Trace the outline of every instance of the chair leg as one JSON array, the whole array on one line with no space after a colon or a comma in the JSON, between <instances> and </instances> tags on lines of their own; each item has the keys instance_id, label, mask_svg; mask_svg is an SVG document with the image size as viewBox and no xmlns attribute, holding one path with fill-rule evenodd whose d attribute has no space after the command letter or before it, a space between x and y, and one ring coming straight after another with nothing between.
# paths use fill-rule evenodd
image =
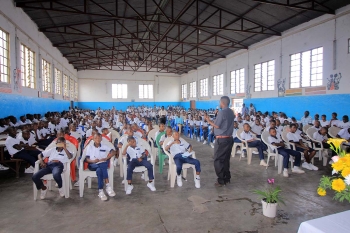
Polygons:
<instances>
[{"instance_id":1,"label":"chair leg","mask_svg":"<svg viewBox=\"0 0 350 233\"><path fill-rule=\"evenodd\" d=\"M182 170L183 176L186 180L187 174L187 169L184 169Z\"/></svg>"},{"instance_id":2,"label":"chair leg","mask_svg":"<svg viewBox=\"0 0 350 233\"><path fill-rule=\"evenodd\" d=\"M83 197L84 187L84 179L82 178L85 178L79 175L79 191L80 197Z\"/></svg>"},{"instance_id":3,"label":"chair leg","mask_svg":"<svg viewBox=\"0 0 350 233\"><path fill-rule=\"evenodd\" d=\"M282 155L278 155L278 174L281 174L282 172L283 160L283 156Z\"/></svg>"},{"instance_id":4,"label":"chair leg","mask_svg":"<svg viewBox=\"0 0 350 233\"><path fill-rule=\"evenodd\" d=\"M112 171L109 175L108 173L109 181L110 185L113 190L114 188L114 178L113 173Z\"/></svg>"},{"instance_id":5,"label":"chair leg","mask_svg":"<svg viewBox=\"0 0 350 233\"><path fill-rule=\"evenodd\" d=\"M91 185L92 179L91 177L87 177L88 181L88 188L91 189Z\"/></svg>"},{"instance_id":6,"label":"chair leg","mask_svg":"<svg viewBox=\"0 0 350 233\"><path fill-rule=\"evenodd\" d=\"M33 182L33 187L34 201L38 200L37 199L37 195L38 191L34 183Z\"/></svg>"},{"instance_id":7,"label":"chair leg","mask_svg":"<svg viewBox=\"0 0 350 233\"><path fill-rule=\"evenodd\" d=\"M170 179L170 187L173 188L174 188L175 184L176 174L176 172L173 166L172 166L171 170Z\"/></svg>"},{"instance_id":8,"label":"chair leg","mask_svg":"<svg viewBox=\"0 0 350 233\"><path fill-rule=\"evenodd\" d=\"M247 149L247 164L250 165L251 164L252 156L252 150L248 148Z\"/></svg>"},{"instance_id":9,"label":"chair leg","mask_svg":"<svg viewBox=\"0 0 350 233\"><path fill-rule=\"evenodd\" d=\"M123 169L123 165L122 156L119 156L118 160L120 169L120 177L123 177L124 174Z\"/></svg>"},{"instance_id":10,"label":"chair leg","mask_svg":"<svg viewBox=\"0 0 350 233\"><path fill-rule=\"evenodd\" d=\"M271 154L268 154L267 163L268 166L266 166L266 170L267 169L269 165L270 155Z\"/></svg>"},{"instance_id":11,"label":"chair leg","mask_svg":"<svg viewBox=\"0 0 350 233\"><path fill-rule=\"evenodd\" d=\"M164 159L165 159L163 154L160 154L159 157L159 172L161 175L163 170L164 164Z\"/></svg>"},{"instance_id":12,"label":"chair leg","mask_svg":"<svg viewBox=\"0 0 350 233\"><path fill-rule=\"evenodd\" d=\"M145 179L144 179L147 183L149 181L149 177L147 169L146 171L145 169L144 174Z\"/></svg>"}]
</instances>

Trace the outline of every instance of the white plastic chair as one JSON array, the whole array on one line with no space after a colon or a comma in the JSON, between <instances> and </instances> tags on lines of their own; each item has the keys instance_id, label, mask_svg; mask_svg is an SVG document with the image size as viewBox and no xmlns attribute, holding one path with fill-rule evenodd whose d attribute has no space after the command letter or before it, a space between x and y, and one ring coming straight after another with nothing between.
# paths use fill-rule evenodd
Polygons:
<instances>
[{"instance_id":1,"label":"white plastic chair","mask_svg":"<svg viewBox=\"0 0 350 233\"><path fill-rule=\"evenodd\" d=\"M329 128L328 133L332 138L337 138L337 134L339 133L341 129L337 127L332 126L332 127Z\"/></svg>"},{"instance_id":2,"label":"white plastic chair","mask_svg":"<svg viewBox=\"0 0 350 233\"><path fill-rule=\"evenodd\" d=\"M243 153L242 148L242 143L236 143L236 141L233 145L231 153L232 158L233 157L235 157L237 149L237 147L240 147L241 149L241 153Z\"/></svg>"},{"instance_id":3,"label":"white plastic chair","mask_svg":"<svg viewBox=\"0 0 350 233\"><path fill-rule=\"evenodd\" d=\"M64 190L65 196L65 198L69 198L70 194L70 189L72 189L71 181L70 176L70 164L75 158L77 154L77 151L74 145L68 145L67 143L67 148L72 154L72 158L66 163L64 163L64 167L63 171L61 175L62 179L62 186ZM48 188L51 192L52 188L52 183L50 182L54 181L54 179L52 174L47 174L40 179L45 180L46 180L48 185ZM38 191L36 186L34 182L33 184L33 188L34 200L36 201L37 199ZM38 172L40 170L39 166L41 161L37 160L35 164L34 173L34 174Z\"/></svg>"},{"instance_id":4,"label":"white plastic chair","mask_svg":"<svg viewBox=\"0 0 350 233\"><path fill-rule=\"evenodd\" d=\"M123 177L124 176L123 163L123 157L122 155L123 147L121 148L119 148L119 153L118 162L120 170L120 177ZM123 140L125 140L123 139L129 137L127 136L129 135L125 134L119 138L118 143L118 145L120 141Z\"/></svg>"},{"instance_id":5,"label":"white plastic chair","mask_svg":"<svg viewBox=\"0 0 350 233\"><path fill-rule=\"evenodd\" d=\"M150 158L151 163L153 166L153 175L154 173L154 157L151 148L148 143L148 142L142 139L139 139L137 144L138 144L137 146L141 147L149 152L148 158ZM127 157L125 156L123 156L123 164L124 180L123 180L125 192L127 190L127 186L128 184L126 178L127 180ZM145 181L149 181L148 171L146 167L144 166L137 166L133 171L133 173L138 173L143 172L145 177L144 179ZM122 150L123 152L127 144L124 144L122 148ZM155 182L155 180L152 181Z\"/></svg>"},{"instance_id":6,"label":"white plastic chair","mask_svg":"<svg viewBox=\"0 0 350 233\"><path fill-rule=\"evenodd\" d=\"M154 148L155 138L155 133L159 130L157 129L153 129L148 133L147 140L148 138L148 143L152 144L151 145L151 149L153 154L155 158L156 161L157 152L158 150L155 146Z\"/></svg>"},{"instance_id":7,"label":"white plastic chair","mask_svg":"<svg viewBox=\"0 0 350 233\"><path fill-rule=\"evenodd\" d=\"M312 127L312 125L304 125L302 130L304 130L302 131L306 134L308 129Z\"/></svg>"},{"instance_id":8,"label":"white plastic chair","mask_svg":"<svg viewBox=\"0 0 350 233\"><path fill-rule=\"evenodd\" d=\"M252 152L255 151L259 151L255 148L249 148L248 145L247 141L242 139L240 135L241 135L241 134L244 130L245 129L242 128L238 129L237 133L237 137L240 141L241 139L242 145L241 150L242 152L240 156L240 160L239 158L240 161L243 155L243 150L246 150L247 154L247 163L248 165L251 164L252 156Z\"/></svg>"},{"instance_id":9,"label":"white plastic chair","mask_svg":"<svg viewBox=\"0 0 350 233\"><path fill-rule=\"evenodd\" d=\"M113 145L115 140L120 138L121 137L119 133L115 130L111 129L109 129L110 135L111 133L110 137L112 141L112 143Z\"/></svg>"},{"instance_id":10,"label":"white plastic chair","mask_svg":"<svg viewBox=\"0 0 350 233\"><path fill-rule=\"evenodd\" d=\"M287 135L290 131L290 127L286 127L283 131L281 137L287 147L288 148L293 150L297 150L296 149L295 143L291 142L290 143L287 137ZM302 156L301 157L302 161L304 159L304 155L303 152L300 152ZM312 158L312 162L313 164L313 160Z\"/></svg>"},{"instance_id":11,"label":"white plastic chair","mask_svg":"<svg viewBox=\"0 0 350 233\"><path fill-rule=\"evenodd\" d=\"M269 143L268 139L269 135L269 132L263 131L262 135L261 136L262 141L268 146L268 151L267 149L268 155L267 162L268 166L269 164L270 157L274 157L275 159L275 165L276 167L279 159L277 148L278 147L276 147ZM267 165L266 170L268 167Z\"/></svg>"},{"instance_id":12,"label":"white plastic chair","mask_svg":"<svg viewBox=\"0 0 350 233\"><path fill-rule=\"evenodd\" d=\"M88 179L88 188L91 188L91 178L97 178L96 171L91 171L88 169L84 170L84 163L86 156L86 149L84 149L82 157L80 161L79 170L79 189L80 197L83 197L84 189L84 181L87 177ZM114 177L113 178L114 168L113 163L114 159L114 155L110 160L109 168L107 169L108 173L108 177L111 188L113 189ZM114 146L112 143L108 142L103 142L102 140L101 144L105 144L112 148L114 148ZM94 143L92 139L87 146L92 144L93 143Z\"/></svg>"},{"instance_id":13,"label":"white plastic chair","mask_svg":"<svg viewBox=\"0 0 350 233\"><path fill-rule=\"evenodd\" d=\"M318 129L310 128L306 131L307 135L312 142L312 148L318 152L319 161L323 159L323 166L326 166L327 164L328 157L328 153L327 149L323 148L323 146L322 141L315 140L313 137L313 135L317 130ZM316 144L319 144L320 146L321 147L316 147Z\"/></svg>"},{"instance_id":14,"label":"white plastic chair","mask_svg":"<svg viewBox=\"0 0 350 233\"><path fill-rule=\"evenodd\" d=\"M173 140L173 137L169 137L167 138L166 138L163 144L163 150L165 153L169 158L169 163L168 180L170 180L170 187L173 188L174 188L175 184L175 180L177 176L176 167L173 157L170 153L171 152L166 151L165 149L168 143L172 140ZM191 164L185 163L183 163L182 167L183 177L186 178L187 174L187 169L192 168L193 170L194 178L194 182L196 178L196 173L195 166ZM194 158L196 158L194 150L192 156ZM182 138L179 139L183 140Z\"/></svg>"}]
</instances>

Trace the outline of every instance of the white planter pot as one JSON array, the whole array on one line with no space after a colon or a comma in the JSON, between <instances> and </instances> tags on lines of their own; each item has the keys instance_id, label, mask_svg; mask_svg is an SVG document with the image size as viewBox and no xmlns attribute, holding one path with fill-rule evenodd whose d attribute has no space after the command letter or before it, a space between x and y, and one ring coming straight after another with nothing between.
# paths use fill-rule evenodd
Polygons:
<instances>
[{"instance_id":1,"label":"white planter pot","mask_svg":"<svg viewBox=\"0 0 350 233\"><path fill-rule=\"evenodd\" d=\"M268 203L263 200L261 200L262 203L263 215L267 217L272 218L276 217L277 211L277 203Z\"/></svg>"}]
</instances>

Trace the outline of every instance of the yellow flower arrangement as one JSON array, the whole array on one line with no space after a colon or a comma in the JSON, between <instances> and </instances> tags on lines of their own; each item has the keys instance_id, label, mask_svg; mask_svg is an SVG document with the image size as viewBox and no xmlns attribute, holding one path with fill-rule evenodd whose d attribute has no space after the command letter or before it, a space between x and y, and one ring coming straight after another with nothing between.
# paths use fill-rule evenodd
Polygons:
<instances>
[{"instance_id":1,"label":"yellow flower arrangement","mask_svg":"<svg viewBox=\"0 0 350 233\"><path fill-rule=\"evenodd\" d=\"M333 176L324 176L320 179L320 183L317 192L319 196L326 196L327 192L327 189L333 190L335 192L334 199L338 201L342 202L346 199L350 204L350 154L346 154L344 150L342 150L341 145L346 140L342 139L329 139L327 143L330 144L330 148L337 153L338 156L334 156L332 159L334 163L332 164L333 172L332 171Z\"/></svg>"}]
</instances>

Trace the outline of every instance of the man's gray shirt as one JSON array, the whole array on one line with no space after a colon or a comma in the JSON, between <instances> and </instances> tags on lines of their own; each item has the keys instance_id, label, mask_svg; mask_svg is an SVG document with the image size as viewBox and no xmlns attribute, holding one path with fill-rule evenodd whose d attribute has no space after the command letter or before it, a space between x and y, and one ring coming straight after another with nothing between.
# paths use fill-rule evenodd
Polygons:
<instances>
[{"instance_id":1,"label":"man's gray shirt","mask_svg":"<svg viewBox=\"0 0 350 233\"><path fill-rule=\"evenodd\" d=\"M229 108L225 108L218 112L218 113L216 118L214 122L214 124L218 126L220 128L214 128L214 132L215 136L232 136L233 132L234 115L233 111Z\"/></svg>"}]
</instances>

